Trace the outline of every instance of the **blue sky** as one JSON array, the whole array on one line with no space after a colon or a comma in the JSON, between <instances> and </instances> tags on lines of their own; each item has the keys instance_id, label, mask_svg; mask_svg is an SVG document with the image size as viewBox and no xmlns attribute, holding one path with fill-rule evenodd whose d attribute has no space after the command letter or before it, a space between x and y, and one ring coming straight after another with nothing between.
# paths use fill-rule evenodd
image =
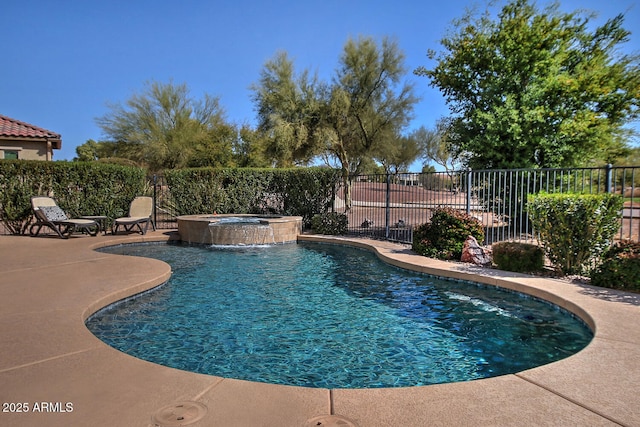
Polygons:
<instances>
[{"instance_id":1,"label":"blue sky","mask_svg":"<svg viewBox=\"0 0 640 427\"><path fill-rule=\"evenodd\" d=\"M100 140L103 136L94 119L110 111L106 103L123 103L135 93L141 92L148 81L187 83L194 98L201 98L204 93L218 96L229 122L255 124L255 113L249 86L258 80L263 65L279 51L286 51L299 71L306 68L317 72L324 81L333 76L344 45L349 37L371 36L379 40L385 36L393 37L406 55L407 79L416 82L416 92L422 99L416 108L412 129L421 126L433 127L437 118L449 114L442 95L430 86L427 78L413 76L411 71L421 65L431 66L425 54L429 48L440 50L439 42L454 19L463 15L465 8L475 5L484 8L485 1L461 0L430 1L324 0L269 1L247 0L215 1L194 0L174 1L153 0L67 1L4 0L0 9L0 37L3 63L0 67L0 114L62 134L63 148L54 154L56 160L71 160L75 155L75 148L90 139ZM633 32L629 43L624 44L625 51L640 52L640 0L565 0L560 2L562 11L585 9L599 13L598 24L620 13L625 13L625 27ZM548 1L537 1L538 6L546 5Z\"/></svg>"}]
</instances>

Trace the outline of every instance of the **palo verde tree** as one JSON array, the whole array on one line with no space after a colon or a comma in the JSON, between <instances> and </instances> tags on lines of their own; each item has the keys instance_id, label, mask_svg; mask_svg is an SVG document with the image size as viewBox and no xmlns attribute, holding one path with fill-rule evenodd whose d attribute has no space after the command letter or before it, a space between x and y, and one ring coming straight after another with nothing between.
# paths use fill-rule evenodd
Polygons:
<instances>
[{"instance_id":1,"label":"palo verde tree","mask_svg":"<svg viewBox=\"0 0 640 427\"><path fill-rule=\"evenodd\" d=\"M411 137L415 139L420 147L420 152L425 165L432 162L444 168L447 174L451 175L455 170L460 169L462 162L462 158L458 157L455 142L453 123L450 118L439 118L436 123L435 129L428 129L422 126L411 133Z\"/></svg>"},{"instance_id":2,"label":"palo verde tree","mask_svg":"<svg viewBox=\"0 0 640 427\"><path fill-rule=\"evenodd\" d=\"M381 161L390 154L389 145L396 145L402 142L400 135L411 119L414 106L418 99L414 94L413 84L403 81L406 71L404 64L404 55L395 42L387 38L383 38L380 46L371 37L347 40L336 75L327 95L323 117L323 125L320 129L319 138L324 150L340 164L345 192L345 205L348 210L351 206L351 194L350 175L358 173L362 159L369 157Z\"/></svg>"},{"instance_id":3,"label":"palo verde tree","mask_svg":"<svg viewBox=\"0 0 640 427\"><path fill-rule=\"evenodd\" d=\"M269 140L265 134L247 124L243 124L240 128L233 145L234 164L238 167L243 168L266 168L272 166L271 162L267 157L264 151L268 148Z\"/></svg>"},{"instance_id":4,"label":"palo verde tree","mask_svg":"<svg viewBox=\"0 0 640 427\"><path fill-rule=\"evenodd\" d=\"M528 0L510 0L494 19L488 10L480 16L468 13L454 23L453 31L441 41L443 52L429 51L428 57L436 62L433 68L419 67L414 73L430 78L430 85L441 89L451 110L458 152L466 155L466 163L474 169L493 168L556 167L574 166L602 158L609 151L619 149L624 126L638 117L638 103L640 96L640 68L637 55L622 54L619 48L627 40L630 33L622 27L624 15L620 15L593 29L594 16L578 12L561 14L557 3L541 11Z\"/></svg>"},{"instance_id":5,"label":"palo verde tree","mask_svg":"<svg viewBox=\"0 0 640 427\"><path fill-rule=\"evenodd\" d=\"M108 139L107 143L115 146L111 153L117 157L129 159L154 171L189 166L228 166L232 159L232 145L237 135L235 128L225 122L224 113L217 97L205 94L203 100L196 100L190 97L187 85L181 84L150 82L142 93L133 95L125 104L110 104L111 111L95 120Z\"/></svg>"},{"instance_id":6,"label":"palo verde tree","mask_svg":"<svg viewBox=\"0 0 640 427\"><path fill-rule=\"evenodd\" d=\"M117 144L103 141L100 142L90 139L83 144L76 147L76 156L75 161L84 161L82 162L94 161L102 159L112 158L117 150Z\"/></svg>"},{"instance_id":7,"label":"palo verde tree","mask_svg":"<svg viewBox=\"0 0 640 427\"><path fill-rule=\"evenodd\" d=\"M320 118L320 86L316 76L311 76L307 70L296 76L293 63L288 57L287 52L278 52L275 57L267 62L261 72L259 82L251 86L253 93L252 98L256 106L258 121L257 131L262 137L262 145L264 156L271 159L274 166L287 167L297 164L308 164L314 156L318 154L318 146L313 137L314 132L317 128Z\"/></svg>"},{"instance_id":8,"label":"palo verde tree","mask_svg":"<svg viewBox=\"0 0 640 427\"><path fill-rule=\"evenodd\" d=\"M351 206L350 175L358 173L361 165L373 159L390 164L399 164L401 148L395 152L389 149L389 145L402 143L401 135L403 129L408 123L417 99L413 93L413 86L401 81L406 72L404 65L404 56L395 43L386 38L378 45L371 37L347 41L335 75L331 82L320 82L306 70L296 76L293 64L284 53L280 53L265 65L258 83L252 87L259 121L259 129L268 136L267 152L275 159L276 166L308 162L315 156L322 156L331 164L337 164L341 170L344 183L347 209Z\"/></svg>"},{"instance_id":9,"label":"palo verde tree","mask_svg":"<svg viewBox=\"0 0 640 427\"><path fill-rule=\"evenodd\" d=\"M423 126L416 129L410 134L412 138L416 140L420 148L420 153L423 160L423 166L426 166L433 162L443 168L447 174L450 188L458 192L460 188L460 178L456 171L461 169L462 160L458 157L454 143L455 138L452 134L453 130L451 118L439 118L434 129L429 129Z\"/></svg>"},{"instance_id":10,"label":"palo verde tree","mask_svg":"<svg viewBox=\"0 0 640 427\"><path fill-rule=\"evenodd\" d=\"M399 173L407 172L411 164L420 156L421 150L419 141L411 133L407 135L395 135L396 141L391 141L380 149L376 155L376 160L381 163L386 173L398 174Z\"/></svg>"}]
</instances>

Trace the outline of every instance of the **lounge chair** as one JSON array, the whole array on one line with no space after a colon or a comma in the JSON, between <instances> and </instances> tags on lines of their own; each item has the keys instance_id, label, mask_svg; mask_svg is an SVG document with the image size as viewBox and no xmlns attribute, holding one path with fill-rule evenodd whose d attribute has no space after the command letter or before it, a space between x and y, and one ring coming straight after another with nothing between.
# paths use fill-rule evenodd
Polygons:
<instances>
[{"instance_id":1,"label":"lounge chair","mask_svg":"<svg viewBox=\"0 0 640 427\"><path fill-rule=\"evenodd\" d=\"M39 196L35 196L31 198L31 202L36 222L30 226L30 235L36 237L39 233L43 226L46 226L56 233L61 238L67 239L71 234L77 231L85 232L92 236L96 236L98 232L99 227L96 221L87 219L76 219L68 218L64 211L58 206L55 200L49 197Z\"/></svg>"},{"instance_id":2,"label":"lounge chair","mask_svg":"<svg viewBox=\"0 0 640 427\"><path fill-rule=\"evenodd\" d=\"M144 235L148 228L150 222L154 231L155 231L155 225L152 220L153 206L153 200L151 197L141 196L142 197L137 197L131 202L128 216L115 219L114 224L114 228L112 228L112 234L116 234L120 226L123 226L126 232L131 232L135 226L137 227L139 232ZM144 223L144 229L142 226Z\"/></svg>"}]
</instances>

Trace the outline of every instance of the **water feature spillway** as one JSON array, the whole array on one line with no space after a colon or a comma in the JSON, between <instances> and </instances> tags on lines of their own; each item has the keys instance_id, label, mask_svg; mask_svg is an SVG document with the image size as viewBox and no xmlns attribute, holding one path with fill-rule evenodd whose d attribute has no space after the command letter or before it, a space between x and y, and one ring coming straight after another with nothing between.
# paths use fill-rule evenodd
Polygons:
<instances>
[{"instance_id":1,"label":"water feature spillway","mask_svg":"<svg viewBox=\"0 0 640 427\"><path fill-rule=\"evenodd\" d=\"M177 217L178 227L178 232L182 241L210 245L256 245L290 243L295 242L302 231L302 217L296 216L266 216L239 214L234 215L203 215L189 215Z\"/></svg>"}]
</instances>

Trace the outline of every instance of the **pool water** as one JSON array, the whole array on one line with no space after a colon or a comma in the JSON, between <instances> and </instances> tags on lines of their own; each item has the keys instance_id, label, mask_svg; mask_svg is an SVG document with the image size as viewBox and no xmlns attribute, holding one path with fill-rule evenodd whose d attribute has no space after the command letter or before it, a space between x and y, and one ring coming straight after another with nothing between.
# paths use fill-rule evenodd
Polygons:
<instances>
[{"instance_id":1,"label":"pool water","mask_svg":"<svg viewBox=\"0 0 640 427\"><path fill-rule=\"evenodd\" d=\"M172 265L173 273L169 283L148 293L111 305L90 317L85 324L97 337L119 350L142 359L183 370L253 381L321 388L368 388L413 386L472 380L517 372L567 357L586 347L593 335L581 321L557 307L524 295L477 284L443 279L390 266L368 251L335 245L304 243L263 247L225 248L160 244L110 247L105 252L158 258Z\"/></svg>"}]
</instances>

